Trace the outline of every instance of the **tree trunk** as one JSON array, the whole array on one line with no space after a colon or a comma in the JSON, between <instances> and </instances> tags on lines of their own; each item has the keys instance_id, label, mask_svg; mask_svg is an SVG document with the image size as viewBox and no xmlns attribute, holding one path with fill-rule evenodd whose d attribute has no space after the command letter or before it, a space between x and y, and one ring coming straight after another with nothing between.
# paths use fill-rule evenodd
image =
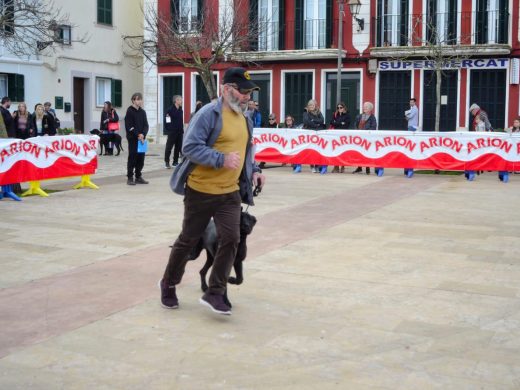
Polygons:
<instances>
[{"instance_id":1,"label":"tree trunk","mask_svg":"<svg viewBox=\"0 0 520 390\"><path fill-rule=\"evenodd\" d=\"M201 77L205 87L208 93L210 100L218 99L218 95L216 83L213 76L211 69L206 69L200 70L199 68L199 74Z\"/></svg>"},{"instance_id":2,"label":"tree trunk","mask_svg":"<svg viewBox=\"0 0 520 390\"><path fill-rule=\"evenodd\" d=\"M440 121L441 99L441 95L442 75L442 71L439 67L436 70L436 102L435 123L435 132L439 132L440 128Z\"/></svg>"}]
</instances>

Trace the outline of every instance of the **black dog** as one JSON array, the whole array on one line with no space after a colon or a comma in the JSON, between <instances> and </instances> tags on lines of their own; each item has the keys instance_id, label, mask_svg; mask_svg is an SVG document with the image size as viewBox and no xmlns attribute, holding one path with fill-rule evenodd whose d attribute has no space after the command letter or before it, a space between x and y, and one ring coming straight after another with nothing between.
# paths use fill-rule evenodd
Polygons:
<instances>
[{"instance_id":1,"label":"black dog","mask_svg":"<svg viewBox=\"0 0 520 390\"><path fill-rule=\"evenodd\" d=\"M188 260L193 260L197 259L204 248L206 250L207 258L206 262L199 272L201 280L201 289L205 292L208 288L206 280L207 273L213 263L218 247L217 235L215 223L212 219L209 223L202 237L192 251L188 256ZM240 239L234 263L235 277L228 277L228 283L239 285L244 281L242 263L247 255L247 245L246 241L247 237L252 231L257 221L255 217L247 212L241 211L240 226ZM224 296L226 304L231 305L227 297L227 290Z\"/></svg>"},{"instance_id":2,"label":"black dog","mask_svg":"<svg viewBox=\"0 0 520 390\"><path fill-rule=\"evenodd\" d=\"M112 132L109 134L105 134L101 133L98 129L94 129L89 132L94 135L98 135L100 138L100 155L103 155L103 149L105 149L104 155L113 155L113 149L109 147L111 141L117 149L116 157L120 154L120 152L124 150L122 146L122 138L118 133Z\"/></svg>"}]
</instances>

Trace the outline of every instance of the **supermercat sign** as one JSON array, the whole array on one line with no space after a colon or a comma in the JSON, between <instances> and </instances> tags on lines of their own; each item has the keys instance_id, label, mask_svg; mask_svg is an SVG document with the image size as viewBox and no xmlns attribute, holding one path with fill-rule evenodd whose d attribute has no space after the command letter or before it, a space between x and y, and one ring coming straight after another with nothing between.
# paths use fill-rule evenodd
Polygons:
<instances>
[{"instance_id":1,"label":"supermercat sign","mask_svg":"<svg viewBox=\"0 0 520 390\"><path fill-rule=\"evenodd\" d=\"M470 69L503 69L508 67L509 63L509 59L505 58L499 59L464 59L443 61L441 65L443 69L459 69L463 68ZM382 71L395 70L401 70L424 69L431 70L436 68L437 63L433 60L404 60L402 61L379 61L378 69Z\"/></svg>"}]
</instances>

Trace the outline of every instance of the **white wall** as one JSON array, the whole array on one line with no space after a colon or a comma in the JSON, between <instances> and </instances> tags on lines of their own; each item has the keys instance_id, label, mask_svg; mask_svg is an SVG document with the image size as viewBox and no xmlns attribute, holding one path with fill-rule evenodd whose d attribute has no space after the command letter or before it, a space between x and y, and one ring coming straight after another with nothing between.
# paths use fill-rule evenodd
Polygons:
<instances>
[{"instance_id":1,"label":"white wall","mask_svg":"<svg viewBox=\"0 0 520 390\"><path fill-rule=\"evenodd\" d=\"M98 127L102 107L96 107L95 77L104 77L122 80L122 107L116 109L123 118L130 101L130 96L135 92L143 92L143 82L142 69L136 68L143 63L141 57L130 57L124 50L123 35L142 35L142 14L141 7L142 1L113 0L112 26L97 24L97 1L80 1L54 0L56 7L62 7L64 13L68 14L72 25L72 40L88 35L86 43L72 42L71 46L54 44L54 50L50 48L45 49L36 56L36 60L28 63L25 59L21 60L7 53L0 47L0 72L25 74L25 100L30 110L39 102L50 101L54 105L54 96L62 96L65 102L73 103L73 77L85 77L85 131ZM57 110L57 114L61 121L63 127L72 127L74 106L71 113L66 113L62 110Z\"/></svg>"}]
</instances>

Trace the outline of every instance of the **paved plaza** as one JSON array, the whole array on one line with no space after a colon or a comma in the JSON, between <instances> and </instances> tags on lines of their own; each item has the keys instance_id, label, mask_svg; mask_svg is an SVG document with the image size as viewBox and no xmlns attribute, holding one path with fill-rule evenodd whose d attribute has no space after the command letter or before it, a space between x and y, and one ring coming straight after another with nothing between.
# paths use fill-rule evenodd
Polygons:
<instances>
[{"instance_id":1,"label":"paved plaza","mask_svg":"<svg viewBox=\"0 0 520 390\"><path fill-rule=\"evenodd\" d=\"M388 169L383 177L350 174L311 174L307 168L296 176L288 166L265 169L268 183L250 210L259 220L249 240L244 284L228 287L234 313L230 316L218 316L197 302L201 295L198 273L204 258L189 263L182 284L177 288L180 304L178 311L161 308L157 285L167 261L170 246L180 231L182 216L182 199L167 187L171 171L163 168L162 145L152 145L145 166L144 176L151 184L128 187L125 179L126 155L99 157L99 171L92 179L101 189L70 190L77 180L68 179L41 183L44 189L58 190L47 198L29 197L20 202L0 200L0 389L453 389L520 389L520 175L512 175L509 184L499 183L496 173L486 172L471 183L459 175L418 174L407 180L398 169Z\"/></svg>"}]
</instances>

